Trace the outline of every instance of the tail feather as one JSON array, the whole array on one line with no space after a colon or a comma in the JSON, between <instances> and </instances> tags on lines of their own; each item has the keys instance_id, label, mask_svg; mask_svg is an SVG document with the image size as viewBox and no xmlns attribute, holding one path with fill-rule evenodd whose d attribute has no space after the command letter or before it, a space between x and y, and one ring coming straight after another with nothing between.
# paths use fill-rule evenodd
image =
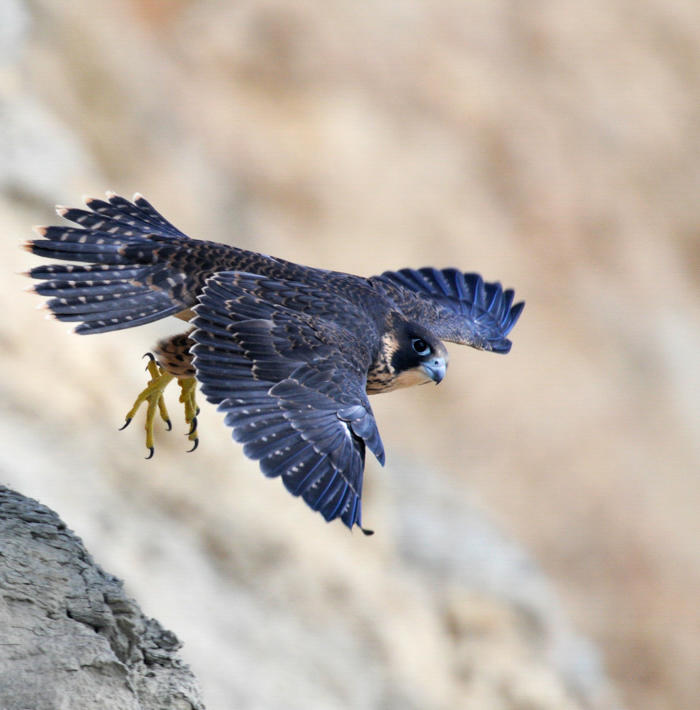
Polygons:
<instances>
[{"instance_id":1,"label":"tail feather","mask_svg":"<svg viewBox=\"0 0 700 710\"><path fill-rule=\"evenodd\" d=\"M108 201L91 198L86 199L86 206L93 212L87 212L86 215L97 214L101 218L115 221L126 228L131 227L138 230L158 234L163 236L184 237L187 236L168 221L142 196L136 195L134 204L120 196L108 192Z\"/></svg>"},{"instance_id":2,"label":"tail feather","mask_svg":"<svg viewBox=\"0 0 700 710\"><path fill-rule=\"evenodd\" d=\"M161 232L170 233L174 236L186 236L164 217L148 200L138 193L134 194L133 203L139 208L140 212L150 223L158 225Z\"/></svg>"},{"instance_id":3,"label":"tail feather","mask_svg":"<svg viewBox=\"0 0 700 710\"><path fill-rule=\"evenodd\" d=\"M137 311L130 311L126 313L104 314L102 318L97 320L88 320L81 318L83 322L75 328L75 332L81 334L92 334L106 332L143 325L176 313L181 309L177 307L163 308L156 305ZM57 316L57 320L70 320L61 316Z\"/></svg>"},{"instance_id":4,"label":"tail feather","mask_svg":"<svg viewBox=\"0 0 700 710\"><path fill-rule=\"evenodd\" d=\"M139 223L127 224L121 221L86 210L78 208L68 208L62 207L56 210L60 216L69 221L79 225L81 230L93 230L112 237L131 237L140 236L152 232L153 228L148 225ZM65 231L76 228L54 227Z\"/></svg>"},{"instance_id":5,"label":"tail feather","mask_svg":"<svg viewBox=\"0 0 700 710\"><path fill-rule=\"evenodd\" d=\"M81 238L84 241L89 238L95 243L106 244L117 244L123 242L122 235L116 235L107 231L108 230L92 227L69 227L53 225L52 226L34 227L37 234L47 240L63 242L75 242L80 243ZM134 235L128 236L136 236L141 239L142 234ZM98 239L102 241L97 242Z\"/></svg>"},{"instance_id":6,"label":"tail feather","mask_svg":"<svg viewBox=\"0 0 700 710\"><path fill-rule=\"evenodd\" d=\"M106 264L114 265L128 263L120 252L120 244L106 243L104 238L95 236L88 232L84 232L80 239L83 241L68 241L69 236L58 240L47 239L35 240L28 245L31 252L42 257L82 262Z\"/></svg>"},{"instance_id":7,"label":"tail feather","mask_svg":"<svg viewBox=\"0 0 700 710\"><path fill-rule=\"evenodd\" d=\"M75 328L78 333L98 333L132 327L178 313L189 306L182 296L187 275L169 262L170 257L187 249L189 239L166 220L140 195L132 202L110 193L107 201L86 199L87 210L59 207L58 214L80 226L53 226L35 228L40 237L27 243L25 248L39 256L66 261L86 263L41 265L30 270L29 276L39 280L33 291L49 297L47 307L58 320L81 323Z\"/></svg>"},{"instance_id":8,"label":"tail feather","mask_svg":"<svg viewBox=\"0 0 700 710\"><path fill-rule=\"evenodd\" d=\"M39 289L46 284L69 283L79 283L89 285L97 281L102 283L114 280L119 281L133 279L141 272L142 268L129 265L118 265L96 264L84 265L62 264L47 264L32 268L27 274L31 277L37 279L48 279L34 288L39 293L44 293ZM28 250L34 254L33 245L29 245Z\"/></svg>"},{"instance_id":9,"label":"tail feather","mask_svg":"<svg viewBox=\"0 0 700 710\"><path fill-rule=\"evenodd\" d=\"M58 320L70 322L76 321L88 324L99 321L112 322L128 322L136 318L142 318L150 315L154 315L162 311L157 294L152 293L144 296L140 299L128 299L128 303L123 303L118 299L113 299L111 303L107 304L105 309L98 310L94 307L100 304L64 304L52 309L53 314Z\"/></svg>"},{"instance_id":10,"label":"tail feather","mask_svg":"<svg viewBox=\"0 0 700 710\"><path fill-rule=\"evenodd\" d=\"M113 297L124 297L136 295L149 290L148 288L137 286L129 282L117 283L107 282L101 285L82 285L78 282L46 281L32 288L35 293L56 299L78 299L86 297L91 297L98 301Z\"/></svg>"},{"instance_id":11,"label":"tail feather","mask_svg":"<svg viewBox=\"0 0 700 710\"><path fill-rule=\"evenodd\" d=\"M148 289L133 290L125 293L114 292L106 295L93 298L86 296L57 297L49 300L46 305L56 316L75 316L72 320L89 320L89 314L96 314L103 315L107 313L114 315L123 312L135 312L152 302L159 294ZM64 321L70 319L65 317Z\"/></svg>"}]
</instances>

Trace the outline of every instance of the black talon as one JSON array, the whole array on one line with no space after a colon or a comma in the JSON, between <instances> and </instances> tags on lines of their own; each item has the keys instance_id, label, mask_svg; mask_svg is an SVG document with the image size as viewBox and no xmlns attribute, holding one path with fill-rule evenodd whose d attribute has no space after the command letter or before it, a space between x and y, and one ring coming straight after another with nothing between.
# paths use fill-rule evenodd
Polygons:
<instances>
[{"instance_id":1,"label":"black talon","mask_svg":"<svg viewBox=\"0 0 700 710\"><path fill-rule=\"evenodd\" d=\"M154 447L149 447L149 455L144 459L148 460L152 458L154 454Z\"/></svg>"},{"instance_id":2,"label":"black talon","mask_svg":"<svg viewBox=\"0 0 700 710\"><path fill-rule=\"evenodd\" d=\"M167 419L166 421L167 431L171 431L172 429L172 424L170 419Z\"/></svg>"},{"instance_id":3,"label":"black talon","mask_svg":"<svg viewBox=\"0 0 700 710\"><path fill-rule=\"evenodd\" d=\"M191 426L191 428L187 435L188 436L189 436L195 432L197 428L197 417L195 416L192 421Z\"/></svg>"},{"instance_id":4,"label":"black talon","mask_svg":"<svg viewBox=\"0 0 700 710\"><path fill-rule=\"evenodd\" d=\"M200 407L198 405L197 408L195 416L199 415L201 411Z\"/></svg>"},{"instance_id":5,"label":"black talon","mask_svg":"<svg viewBox=\"0 0 700 710\"><path fill-rule=\"evenodd\" d=\"M374 533L374 531L373 530L364 528L360 526L360 528L364 535L369 536L373 535Z\"/></svg>"},{"instance_id":6,"label":"black talon","mask_svg":"<svg viewBox=\"0 0 700 710\"><path fill-rule=\"evenodd\" d=\"M197 438L195 439L194 440L193 445L191 449L186 452L189 453L194 452L197 448L199 443L199 439Z\"/></svg>"},{"instance_id":7,"label":"black talon","mask_svg":"<svg viewBox=\"0 0 700 710\"><path fill-rule=\"evenodd\" d=\"M125 429L131 422L132 420L131 418L127 418L125 422L118 430L121 431Z\"/></svg>"},{"instance_id":8,"label":"black talon","mask_svg":"<svg viewBox=\"0 0 700 710\"><path fill-rule=\"evenodd\" d=\"M156 361L156 359L152 352L146 352L142 357L142 359L148 357L151 363ZM148 368L148 366L146 366L146 371Z\"/></svg>"}]
</instances>

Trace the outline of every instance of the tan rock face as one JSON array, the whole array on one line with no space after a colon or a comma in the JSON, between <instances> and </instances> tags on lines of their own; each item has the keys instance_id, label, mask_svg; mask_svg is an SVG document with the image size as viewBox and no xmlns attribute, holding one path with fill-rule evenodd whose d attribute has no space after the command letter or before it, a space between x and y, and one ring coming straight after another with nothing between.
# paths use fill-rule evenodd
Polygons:
<instances>
[{"instance_id":1,"label":"tan rock face","mask_svg":"<svg viewBox=\"0 0 700 710\"><path fill-rule=\"evenodd\" d=\"M8 276L0 281L4 310L1 356L4 428L13 438L2 450L8 482L55 507L111 568L128 579L140 600L173 615L161 619L183 639L213 707L232 695L254 707L278 697L304 697L307 707L419 706L551 707L608 702L599 671L570 631L553 631L562 601L576 630L595 642L625 702L633 708L694 707L698 695L697 594L700 578L698 408L700 175L697 171L700 9L694 0L654 1L630 10L624 2L510 4L494 2L369 3L245 2L230 3L146 2L42 2L0 24L8 51L0 79L4 128L0 135L0 246ZM70 335L32 310L38 299L20 295L28 256L15 248L32 223L51 221L47 200L72 204L83 191L98 195L105 189L143 192L184 231L299 261L368 275L403 266L459 266L512 286L528 303L506 358L451 348L450 372L440 387L393 393L373 401L392 471L367 470L365 522L378 532L370 542L323 524L242 458L215 412L203 411L201 450L185 458L183 436L161 434L154 462L142 463L140 431L115 432L143 381L137 358L176 323L90 339ZM548 571L561 601L547 593L523 615L513 596L499 597L482 579L497 573L456 532L475 512L469 507L428 504L445 485L460 502L467 491ZM186 582L213 596L210 620L188 616ZM434 567L443 546L466 551ZM231 626L217 635L215 620L227 617ZM273 637L255 632L273 618Z\"/></svg>"}]
</instances>

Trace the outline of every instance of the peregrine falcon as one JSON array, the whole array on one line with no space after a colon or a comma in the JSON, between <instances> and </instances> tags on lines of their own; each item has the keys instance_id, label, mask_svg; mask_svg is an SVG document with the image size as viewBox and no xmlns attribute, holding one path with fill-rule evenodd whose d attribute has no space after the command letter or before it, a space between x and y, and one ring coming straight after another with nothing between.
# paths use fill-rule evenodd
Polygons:
<instances>
[{"instance_id":1,"label":"peregrine falcon","mask_svg":"<svg viewBox=\"0 0 700 710\"><path fill-rule=\"evenodd\" d=\"M159 342L148 364L150 380L125 418L127 426L142 403L147 403L146 445L152 457L154 420L157 412L170 429L170 419L162 395L168 383L177 378L193 451L198 442L195 391L198 382L204 397L222 411L235 439L268 477L280 477L286 488L329 521L339 517L348 528L362 527L361 498L366 447L384 464L385 452L367 395L430 382L439 383L445 376L449 356L442 340L503 354L512 346L507 338L525 304L513 304L514 291L453 268L400 269L368 278L305 266L228 245L190 238L167 221L143 196L136 194L131 201L110 192L106 200L86 199L86 209L57 207L57 214L78 226L35 227L39 238L26 243L26 249L36 255L73 263L40 265L27 273L40 281L32 290L48 298L47 307L58 320L77 322L75 333L90 334L134 327L173 315L191 323L188 331Z\"/></svg>"}]
</instances>

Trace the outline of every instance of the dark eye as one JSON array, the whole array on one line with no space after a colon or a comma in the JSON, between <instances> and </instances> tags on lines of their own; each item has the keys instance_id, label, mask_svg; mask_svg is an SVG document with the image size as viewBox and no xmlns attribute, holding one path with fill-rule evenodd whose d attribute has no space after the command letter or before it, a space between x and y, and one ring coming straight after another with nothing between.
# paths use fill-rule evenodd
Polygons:
<instances>
[{"instance_id":1,"label":"dark eye","mask_svg":"<svg viewBox=\"0 0 700 710\"><path fill-rule=\"evenodd\" d=\"M416 353L421 356L425 356L431 353L431 348L428 343L424 340L420 338L413 338L411 342L413 348Z\"/></svg>"}]
</instances>

